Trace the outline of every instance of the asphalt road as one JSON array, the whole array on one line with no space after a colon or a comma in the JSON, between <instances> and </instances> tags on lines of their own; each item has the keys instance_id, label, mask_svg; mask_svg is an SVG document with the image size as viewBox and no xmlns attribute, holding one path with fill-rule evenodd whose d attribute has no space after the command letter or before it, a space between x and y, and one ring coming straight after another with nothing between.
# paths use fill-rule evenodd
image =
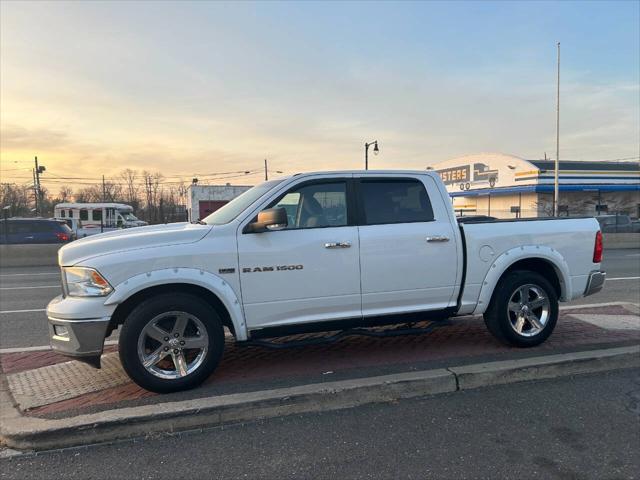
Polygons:
<instances>
[{"instance_id":1,"label":"asphalt road","mask_svg":"<svg viewBox=\"0 0 640 480\"><path fill-rule=\"evenodd\" d=\"M0 349L27 347L42 347L48 345L48 334L44 309L49 300L60 293L59 270L53 267L26 267L0 269ZM640 302L640 250L609 250L605 252L604 266L609 278L603 291L595 295L573 302L573 304L587 304L618 301Z\"/></svg>"},{"instance_id":2,"label":"asphalt road","mask_svg":"<svg viewBox=\"0 0 640 480\"><path fill-rule=\"evenodd\" d=\"M336 411L291 416L164 437L11 457L0 461L0 479L64 479L253 478L280 479L284 478L345 479L353 478L518 479L631 479L640 477L640 371L636 369L543 381L508 385Z\"/></svg>"}]
</instances>

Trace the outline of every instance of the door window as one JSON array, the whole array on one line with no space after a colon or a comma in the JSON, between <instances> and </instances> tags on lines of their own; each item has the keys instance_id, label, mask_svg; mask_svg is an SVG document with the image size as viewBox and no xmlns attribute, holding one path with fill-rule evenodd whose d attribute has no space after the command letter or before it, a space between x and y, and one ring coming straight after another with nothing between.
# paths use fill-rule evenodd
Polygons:
<instances>
[{"instance_id":1,"label":"door window","mask_svg":"<svg viewBox=\"0 0 640 480\"><path fill-rule=\"evenodd\" d=\"M423 183L413 179L386 179L382 180L374 179L363 179L360 183L360 194L362 209L362 224L367 225L372 225L402 223L429 222L434 220L433 210Z\"/></svg>"},{"instance_id":2,"label":"door window","mask_svg":"<svg viewBox=\"0 0 640 480\"><path fill-rule=\"evenodd\" d=\"M347 211L347 191L345 182L333 182L329 183L314 183L296 187L288 192L271 207L281 207L286 210L288 219L287 229L313 228L346 226L348 222Z\"/></svg>"}]
</instances>

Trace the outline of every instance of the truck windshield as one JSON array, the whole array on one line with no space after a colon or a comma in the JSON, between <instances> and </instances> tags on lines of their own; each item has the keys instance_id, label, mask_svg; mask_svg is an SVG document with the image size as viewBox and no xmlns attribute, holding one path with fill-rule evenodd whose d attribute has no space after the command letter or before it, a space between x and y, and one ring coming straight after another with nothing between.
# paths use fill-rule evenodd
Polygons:
<instances>
[{"instance_id":1,"label":"truck windshield","mask_svg":"<svg viewBox=\"0 0 640 480\"><path fill-rule=\"evenodd\" d=\"M202 222L211 225L220 225L229 223L234 219L249 206L264 194L283 181L281 180L273 180L265 182L250 189L243 193L203 219Z\"/></svg>"}]
</instances>

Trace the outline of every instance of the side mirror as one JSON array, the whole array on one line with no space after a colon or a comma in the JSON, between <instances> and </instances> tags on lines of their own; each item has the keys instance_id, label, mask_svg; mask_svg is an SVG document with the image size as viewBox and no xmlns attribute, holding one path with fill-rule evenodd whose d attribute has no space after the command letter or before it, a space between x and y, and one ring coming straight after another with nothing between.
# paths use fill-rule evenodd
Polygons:
<instances>
[{"instance_id":1,"label":"side mirror","mask_svg":"<svg viewBox=\"0 0 640 480\"><path fill-rule=\"evenodd\" d=\"M258 233L260 232L281 230L287 227L288 223L287 213L285 209L281 207L276 208L272 208L261 211L258 215L257 222L252 223L247 226L246 232Z\"/></svg>"}]
</instances>

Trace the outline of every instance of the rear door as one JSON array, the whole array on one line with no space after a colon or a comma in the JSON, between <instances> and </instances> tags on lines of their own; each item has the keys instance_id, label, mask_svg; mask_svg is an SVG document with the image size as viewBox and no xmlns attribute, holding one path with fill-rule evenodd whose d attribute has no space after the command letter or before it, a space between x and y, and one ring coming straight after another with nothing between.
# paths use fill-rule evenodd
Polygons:
<instances>
[{"instance_id":1,"label":"rear door","mask_svg":"<svg viewBox=\"0 0 640 480\"><path fill-rule=\"evenodd\" d=\"M361 176L357 183L359 211L359 226L362 304L363 316L368 316L443 309L455 303L454 295L458 258L455 237L448 212L433 179L427 176L422 177L380 176L370 174Z\"/></svg>"},{"instance_id":2,"label":"rear door","mask_svg":"<svg viewBox=\"0 0 640 480\"><path fill-rule=\"evenodd\" d=\"M288 223L287 229L257 233L242 232L248 221L242 224L238 234L239 267L243 302L247 326L250 330L294 323L303 323L360 317L361 307L358 232L355 219L351 178L328 178L297 182L262 208L282 207L287 211Z\"/></svg>"}]
</instances>

